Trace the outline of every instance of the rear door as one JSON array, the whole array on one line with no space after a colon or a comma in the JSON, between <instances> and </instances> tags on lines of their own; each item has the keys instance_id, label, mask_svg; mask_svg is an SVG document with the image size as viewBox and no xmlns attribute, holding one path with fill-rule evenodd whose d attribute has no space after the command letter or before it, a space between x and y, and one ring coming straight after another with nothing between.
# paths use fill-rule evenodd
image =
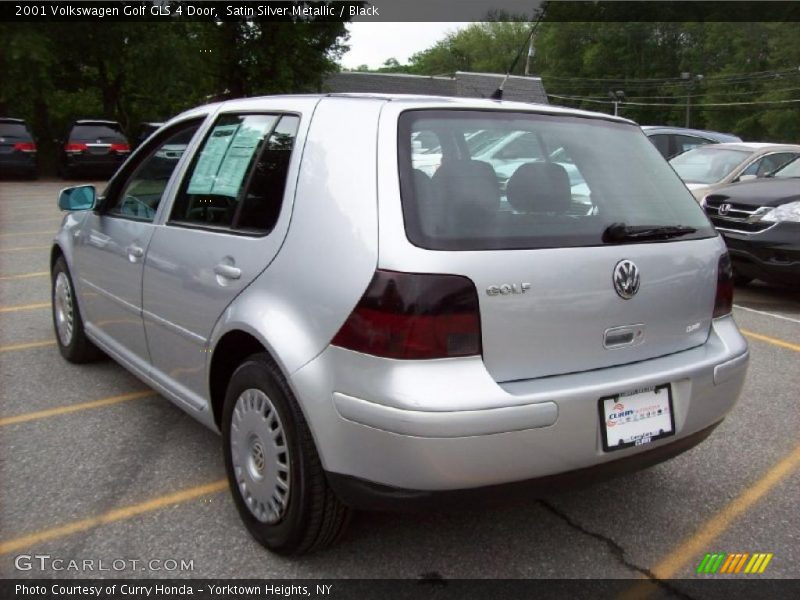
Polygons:
<instances>
[{"instance_id":1,"label":"rear door","mask_svg":"<svg viewBox=\"0 0 800 600\"><path fill-rule=\"evenodd\" d=\"M202 396L206 387L205 371L207 341L218 318L230 303L273 259L284 237L288 219L278 220L286 204L284 199L290 162L300 120L300 115L276 112L259 114L226 113L219 116L209 130L193 158L175 197L167 222L155 233L148 252L144 272L144 306L145 328L153 364L153 376L168 385L183 388L182 397Z\"/></svg>"},{"instance_id":2,"label":"rear door","mask_svg":"<svg viewBox=\"0 0 800 600\"><path fill-rule=\"evenodd\" d=\"M420 111L401 116L401 191L404 223L409 245L392 243L381 226L381 267L403 271L447 273L467 276L475 283L480 301L483 355L487 369L500 382L602 368L673 353L705 342L711 321L720 248L719 239L695 202L655 148L635 126L593 119L537 115ZM426 184L402 151L403 140L418 128L456 137L471 129L501 130L514 137L525 131L541 145L540 159L523 162L511 173L497 173L504 165L478 160L468 154L443 157L442 165ZM687 226L696 231L674 239L605 241L603 233L615 222L635 226Z\"/></svg>"}]
</instances>

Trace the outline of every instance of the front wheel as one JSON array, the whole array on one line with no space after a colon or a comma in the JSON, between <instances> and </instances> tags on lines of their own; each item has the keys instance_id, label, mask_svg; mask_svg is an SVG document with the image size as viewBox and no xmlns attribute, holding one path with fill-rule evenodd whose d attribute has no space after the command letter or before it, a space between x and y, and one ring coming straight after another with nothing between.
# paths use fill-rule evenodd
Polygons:
<instances>
[{"instance_id":1,"label":"front wheel","mask_svg":"<svg viewBox=\"0 0 800 600\"><path fill-rule=\"evenodd\" d=\"M82 319L69 270L63 257L58 257L52 271L52 313L57 345L62 356L71 363L86 363L96 360L101 357L102 353L86 336Z\"/></svg>"},{"instance_id":2,"label":"front wheel","mask_svg":"<svg viewBox=\"0 0 800 600\"><path fill-rule=\"evenodd\" d=\"M280 370L266 354L257 354L248 358L234 373L228 386L223 411L222 428L225 466L234 501L245 526L256 540L274 552L287 555L300 555L327 547L335 542L346 528L351 512L334 494L327 482L309 429L301 410Z\"/></svg>"}]
</instances>

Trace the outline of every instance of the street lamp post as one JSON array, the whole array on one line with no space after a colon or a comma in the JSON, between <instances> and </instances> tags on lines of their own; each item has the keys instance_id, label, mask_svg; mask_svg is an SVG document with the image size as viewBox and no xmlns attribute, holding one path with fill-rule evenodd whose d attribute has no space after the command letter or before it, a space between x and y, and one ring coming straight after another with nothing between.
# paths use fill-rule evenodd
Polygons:
<instances>
[{"instance_id":1,"label":"street lamp post","mask_svg":"<svg viewBox=\"0 0 800 600\"><path fill-rule=\"evenodd\" d=\"M619 104L625 100L625 95L624 91L620 90L610 91L608 93L614 105L614 116L618 116L619 108Z\"/></svg>"}]
</instances>

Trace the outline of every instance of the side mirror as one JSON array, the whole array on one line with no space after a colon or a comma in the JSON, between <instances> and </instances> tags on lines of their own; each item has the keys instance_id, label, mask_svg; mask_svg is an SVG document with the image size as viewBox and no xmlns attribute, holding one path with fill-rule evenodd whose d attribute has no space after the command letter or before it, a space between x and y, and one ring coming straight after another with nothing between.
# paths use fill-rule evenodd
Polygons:
<instances>
[{"instance_id":1,"label":"side mirror","mask_svg":"<svg viewBox=\"0 0 800 600\"><path fill-rule=\"evenodd\" d=\"M746 175L741 175L738 179L739 182L751 181L754 180L758 178L758 176L754 174L744 174Z\"/></svg>"},{"instance_id":2,"label":"side mirror","mask_svg":"<svg viewBox=\"0 0 800 600\"><path fill-rule=\"evenodd\" d=\"M94 208L96 203L96 191L94 186L90 185L83 185L74 187L66 188L61 191L58 198L58 206L61 211L79 211L90 210Z\"/></svg>"}]
</instances>

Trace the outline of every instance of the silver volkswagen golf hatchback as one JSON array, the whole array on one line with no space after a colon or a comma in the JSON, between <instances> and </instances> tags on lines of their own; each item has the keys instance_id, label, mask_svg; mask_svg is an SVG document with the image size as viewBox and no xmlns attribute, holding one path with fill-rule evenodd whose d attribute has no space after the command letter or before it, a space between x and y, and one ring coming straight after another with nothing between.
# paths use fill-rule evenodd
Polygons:
<instances>
[{"instance_id":1,"label":"silver volkswagen golf hatchback","mask_svg":"<svg viewBox=\"0 0 800 600\"><path fill-rule=\"evenodd\" d=\"M744 381L749 351L731 316L732 276L725 245L679 178L634 123L605 115L511 102L404 96L322 95L251 98L204 106L176 116L134 152L99 196L91 185L62 190L58 204L66 213L51 251L53 316L60 352L70 362L81 363L106 353L202 423L222 434L226 469L234 501L250 534L272 551L296 555L330 545L343 531L353 508L404 509L464 498L550 492L563 482L630 471L670 458L702 441L733 407Z\"/></svg>"}]
</instances>

